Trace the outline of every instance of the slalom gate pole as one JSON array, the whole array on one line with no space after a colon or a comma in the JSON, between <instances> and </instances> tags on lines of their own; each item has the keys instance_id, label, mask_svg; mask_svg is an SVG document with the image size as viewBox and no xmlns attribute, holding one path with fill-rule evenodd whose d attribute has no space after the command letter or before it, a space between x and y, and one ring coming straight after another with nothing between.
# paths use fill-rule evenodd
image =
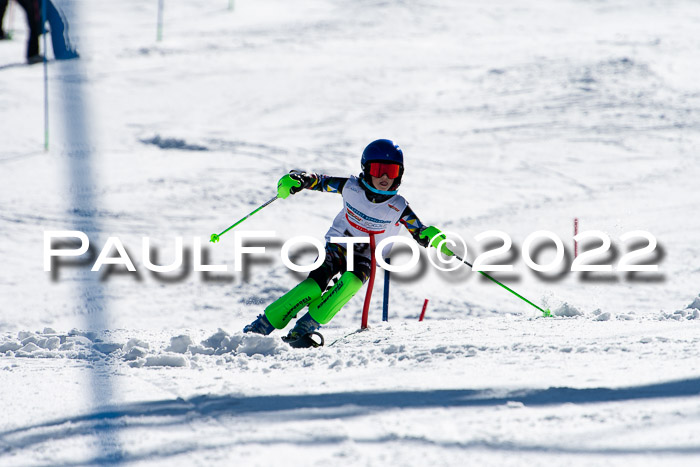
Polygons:
<instances>
[{"instance_id":1,"label":"slalom gate pole","mask_svg":"<svg viewBox=\"0 0 700 467\"><path fill-rule=\"evenodd\" d=\"M47 18L46 11L46 6L47 0L42 0L42 9L41 13L42 23L41 27L43 35L44 53L43 61L44 81L44 150L49 151L49 106L48 83L48 63L47 56L48 52L47 45L47 34L45 27Z\"/></svg>"},{"instance_id":2,"label":"slalom gate pole","mask_svg":"<svg viewBox=\"0 0 700 467\"><path fill-rule=\"evenodd\" d=\"M218 234L212 234L210 238L210 242L215 243L219 241L220 237L230 230L237 226L273 202L278 199L278 196L275 196L269 200L241 219L220 233Z\"/></svg>"},{"instance_id":3,"label":"slalom gate pole","mask_svg":"<svg viewBox=\"0 0 700 467\"><path fill-rule=\"evenodd\" d=\"M383 304L382 321L388 321L388 305L389 299L390 277L390 270L384 270L384 283ZM385 262L390 265L390 260L388 257Z\"/></svg>"},{"instance_id":4,"label":"slalom gate pole","mask_svg":"<svg viewBox=\"0 0 700 467\"><path fill-rule=\"evenodd\" d=\"M371 300L371 296L373 288L375 276L376 269L375 246L375 235L370 232L371 265L370 275L363 308L362 317L361 329L365 330L368 326L368 314Z\"/></svg>"},{"instance_id":5,"label":"slalom gate pole","mask_svg":"<svg viewBox=\"0 0 700 467\"><path fill-rule=\"evenodd\" d=\"M419 318L419 322L422 322L425 316L426 311L429 300L426 298L424 301L423 307Z\"/></svg>"},{"instance_id":6,"label":"slalom gate pole","mask_svg":"<svg viewBox=\"0 0 700 467\"><path fill-rule=\"evenodd\" d=\"M8 21L7 36L10 40L13 39L14 33L14 14L13 3L15 2L10 1L8 7Z\"/></svg>"},{"instance_id":7,"label":"slalom gate pole","mask_svg":"<svg viewBox=\"0 0 700 467\"><path fill-rule=\"evenodd\" d=\"M552 312L548 309L543 309L524 297L513 290L499 281L483 271L476 271L478 272L511 293L524 301L537 309L543 313L543 317L550 317ZM455 254L454 256L459 260L473 269L473 265L459 256Z\"/></svg>"},{"instance_id":8,"label":"slalom gate pole","mask_svg":"<svg viewBox=\"0 0 700 467\"><path fill-rule=\"evenodd\" d=\"M159 43L162 39L163 21L163 9L164 5L163 4L164 0L158 0L157 24L157 40Z\"/></svg>"}]
</instances>

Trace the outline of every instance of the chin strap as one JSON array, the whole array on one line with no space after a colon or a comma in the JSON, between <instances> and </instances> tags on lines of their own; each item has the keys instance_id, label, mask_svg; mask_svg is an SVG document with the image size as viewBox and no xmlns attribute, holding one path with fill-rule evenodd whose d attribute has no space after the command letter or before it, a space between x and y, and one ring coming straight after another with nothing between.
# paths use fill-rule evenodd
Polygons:
<instances>
[{"instance_id":1,"label":"chin strap","mask_svg":"<svg viewBox=\"0 0 700 467\"><path fill-rule=\"evenodd\" d=\"M364 177L360 179L360 180L364 187L374 193L384 195L394 195L398 193L398 190L388 191L379 190L373 187L365 181Z\"/></svg>"}]
</instances>

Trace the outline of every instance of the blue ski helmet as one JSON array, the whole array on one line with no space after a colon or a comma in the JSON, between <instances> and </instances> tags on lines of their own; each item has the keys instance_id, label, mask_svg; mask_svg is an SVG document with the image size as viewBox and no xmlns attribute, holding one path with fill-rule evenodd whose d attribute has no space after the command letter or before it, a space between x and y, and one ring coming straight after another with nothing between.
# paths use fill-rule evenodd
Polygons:
<instances>
[{"instance_id":1,"label":"blue ski helmet","mask_svg":"<svg viewBox=\"0 0 700 467\"><path fill-rule=\"evenodd\" d=\"M399 146L392 141L387 139L379 139L369 144L364 150L362 154L361 163L363 174L363 179L369 183L371 180L369 170L371 162L378 162L391 163L399 165L399 174L390 188L391 192L385 194L395 194L400 184L404 172L403 153ZM376 191L369 185L371 191Z\"/></svg>"}]
</instances>

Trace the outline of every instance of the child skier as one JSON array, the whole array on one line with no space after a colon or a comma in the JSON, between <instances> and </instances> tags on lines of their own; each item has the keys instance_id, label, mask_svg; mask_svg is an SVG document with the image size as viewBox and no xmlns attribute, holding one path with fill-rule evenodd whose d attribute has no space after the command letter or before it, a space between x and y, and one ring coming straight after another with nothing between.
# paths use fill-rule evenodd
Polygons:
<instances>
[{"instance_id":1,"label":"child skier","mask_svg":"<svg viewBox=\"0 0 700 467\"><path fill-rule=\"evenodd\" d=\"M396 235L402 223L421 246L436 245L445 237L438 228L423 225L403 197L396 194L404 172L403 151L390 140L380 139L369 144L363 151L361 161L362 173L357 177L343 178L324 175L292 172L282 177L278 183L278 197L285 198L304 189L342 194L344 207L336 217L326 235L325 260L320 267L310 273L308 278L271 304L250 324L244 327L243 331L267 335L275 329L283 329L308 304L309 310L283 339L293 347L321 346L312 337L320 326L329 322L335 315L359 290L370 276L371 258L368 244L357 245L350 253L343 245L330 242L331 237L364 237L373 232L377 244L385 237ZM353 254L353 271L347 271L347 254ZM342 274L338 281L326 292L329 282L338 273ZM449 249L443 243L442 252L451 256Z\"/></svg>"}]
</instances>

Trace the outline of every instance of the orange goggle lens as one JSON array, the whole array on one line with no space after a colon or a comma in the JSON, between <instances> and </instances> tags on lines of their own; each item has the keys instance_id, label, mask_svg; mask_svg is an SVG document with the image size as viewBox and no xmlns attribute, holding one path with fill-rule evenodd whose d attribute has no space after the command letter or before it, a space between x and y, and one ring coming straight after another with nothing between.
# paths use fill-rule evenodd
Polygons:
<instances>
[{"instance_id":1,"label":"orange goggle lens","mask_svg":"<svg viewBox=\"0 0 700 467\"><path fill-rule=\"evenodd\" d=\"M389 179L395 179L399 176L400 170L400 166L396 164L387 163L371 162L369 169L370 175L379 178L386 174Z\"/></svg>"}]
</instances>

